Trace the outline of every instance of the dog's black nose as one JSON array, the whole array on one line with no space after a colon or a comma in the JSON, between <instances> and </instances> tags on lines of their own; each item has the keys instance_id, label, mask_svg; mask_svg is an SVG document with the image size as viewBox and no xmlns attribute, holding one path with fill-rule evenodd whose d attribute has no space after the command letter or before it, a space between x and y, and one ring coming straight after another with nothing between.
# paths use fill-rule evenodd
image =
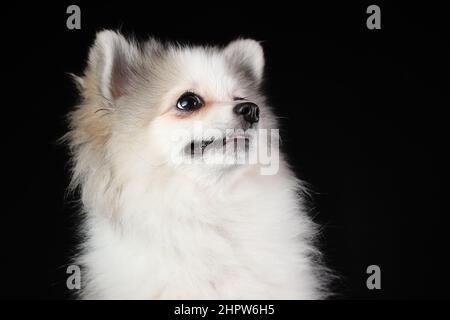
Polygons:
<instances>
[{"instance_id":1,"label":"dog's black nose","mask_svg":"<svg viewBox=\"0 0 450 320\"><path fill-rule=\"evenodd\" d=\"M249 102L244 102L236 105L233 109L234 113L238 115L242 115L246 121L250 123L251 124L255 123L259 121L259 108L255 103Z\"/></svg>"}]
</instances>

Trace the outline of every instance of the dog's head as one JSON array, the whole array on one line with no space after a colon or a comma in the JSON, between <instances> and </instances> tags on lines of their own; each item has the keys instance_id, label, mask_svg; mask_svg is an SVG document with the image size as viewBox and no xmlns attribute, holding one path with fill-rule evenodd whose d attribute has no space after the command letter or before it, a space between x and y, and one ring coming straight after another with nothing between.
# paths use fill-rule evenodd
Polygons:
<instances>
[{"instance_id":1,"label":"dog's head","mask_svg":"<svg viewBox=\"0 0 450 320\"><path fill-rule=\"evenodd\" d=\"M118 153L136 153L150 164L181 164L194 160L198 163L208 162L224 167L234 166L239 158L248 157L257 144L256 129L269 127L272 118L260 89L263 76L264 57L261 45L254 40L242 39L234 41L225 47L201 47L164 44L152 39L142 43L132 41L113 31L101 31L89 53L89 59L84 78L78 78L85 102L72 114L72 126L80 132L71 138L87 139L98 145L108 145Z\"/></svg>"}]
</instances>

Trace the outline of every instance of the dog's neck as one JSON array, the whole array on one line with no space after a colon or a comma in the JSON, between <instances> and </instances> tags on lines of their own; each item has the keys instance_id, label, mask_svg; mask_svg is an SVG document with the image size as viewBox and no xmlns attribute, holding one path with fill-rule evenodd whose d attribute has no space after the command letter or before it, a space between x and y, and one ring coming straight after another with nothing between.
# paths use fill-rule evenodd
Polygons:
<instances>
[{"instance_id":1,"label":"dog's neck","mask_svg":"<svg viewBox=\"0 0 450 320\"><path fill-rule=\"evenodd\" d=\"M202 206L215 201L222 196L238 192L241 180L247 181L253 176L258 175L258 165L246 165L230 167L202 167L200 164L186 168L181 167L161 166L144 169L135 167L120 173L113 178L104 179L100 176L109 176L109 174L97 172L91 176L83 187L83 201L89 216L96 215L109 220L114 224L123 224L133 220L142 225L138 221L147 217L151 220L151 215L167 214L163 211L168 211L172 214L182 216L191 214L185 209L194 206Z\"/></svg>"}]
</instances>

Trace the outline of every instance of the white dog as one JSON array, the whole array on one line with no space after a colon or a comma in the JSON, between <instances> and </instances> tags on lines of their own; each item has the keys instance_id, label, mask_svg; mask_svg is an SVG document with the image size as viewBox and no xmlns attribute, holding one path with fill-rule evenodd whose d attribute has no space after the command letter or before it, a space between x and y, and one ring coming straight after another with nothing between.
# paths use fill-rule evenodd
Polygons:
<instances>
[{"instance_id":1,"label":"white dog","mask_svg":"<svg viewBox=\"0 0 450 320\"><path fill-rule=\"evenodd\" d=\"M79 188L83 205L83 245L75 262L83 267L81 298L86 299L317 299L325 297L327 272L318 261L319 253L313 245L316 227L304 210L301 197L303 188L282 157L272 147L271 162L277 164L272 171L263 173L264 164L246 161L256 154L261 142L254 133L265 129L268 135L278 126L261 90L264 65L263 49L257 41L244 39L237 40L224 47L198 47L164 44L152 39L140 45L113 31L101 31L89 53L89 61L83 77L76 77L83 99L70 115L70 131L65 137L70 147L73 161L73 175L72 188ZM279 142L272 138L266 145L275 146Z\"/></svg>"}]
</instances>

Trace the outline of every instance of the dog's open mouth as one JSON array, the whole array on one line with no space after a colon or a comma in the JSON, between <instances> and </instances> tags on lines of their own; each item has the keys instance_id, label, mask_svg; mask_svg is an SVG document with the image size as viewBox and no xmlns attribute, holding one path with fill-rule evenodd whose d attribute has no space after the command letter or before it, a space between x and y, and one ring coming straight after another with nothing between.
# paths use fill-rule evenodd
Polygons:
<instances>
[{"instance_id":1,"label":"dog's open mouth","mask_svg":"<svg viewBox=\"0 0 450 320\"><path fill-rule=\"evenodd\" d=\"M220 149L225 150L226 147L230 147L231 142L234 147L234 151L237 151L238 148L243 147L248 150L250 142L250 137L246 135L232 135L221 138L210 138L203 140L194 140L186 147L186 152L191 154L193 156L201 154L202 155L207 151L213 149Z\"/></svg>"}]
</instances>

